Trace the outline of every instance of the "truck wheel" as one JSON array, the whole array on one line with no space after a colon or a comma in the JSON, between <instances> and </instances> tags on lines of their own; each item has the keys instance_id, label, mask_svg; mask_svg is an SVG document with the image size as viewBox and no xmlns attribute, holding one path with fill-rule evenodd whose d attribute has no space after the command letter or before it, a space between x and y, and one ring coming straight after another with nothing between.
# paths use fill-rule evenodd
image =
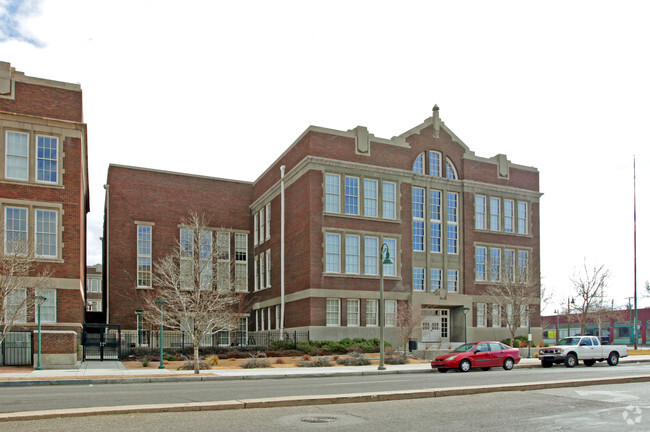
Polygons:
<instances>
[{"instance_id":1,"label":"truck wheel","mask_svg":"<svg viewBox=\"0 0 650 432\"><path fill-rule=\"evenodd\" d=\"M471 369L471 364L469 360L465 359L460 362L458 369L461 372L469 372Z\"/></svg>"},{"instance_id":2,"label":"truck wheel","mask_svg":"<svg viewBox=\"0 0 650 432\"><path fill-rule=\"evenodd\" d=\"M549 368L553 366L553 362L551 361L542 361L541 364L543 368Z\"/></svg>"},{"instance_id":3,"label":"truck wheel","mask_svg":"<svg viewBox=\"0 0 650 432\"><path fill-rule=\"evenodd\" d=\"M577 365L577 358L574 354L570 354L568 355L567 355L564 361L564 363L567 368L571 368Z\"/></svg>"},{"instance_id":4,"label":"truck wheel","mask_svg":"<svg viewBox=\"0 0 650 432\"><path fill-rule=\"evenodd\" d=\"M611 352L607 360L608 365L611 366L615 366L618 364L619 360L619 356L617 352L613 351L614 352Z\"/></svg>"},{"instance_id":5,"label":"truck wheel","mask_svg":"<svg viewBox=\"0 0 650 432\"><path fill-rule=\"evenodd\" d=\"M590 367L594 365L595 364L595 360L584 360L583 362L585 366Z\"/></svg>"}]
</instances>

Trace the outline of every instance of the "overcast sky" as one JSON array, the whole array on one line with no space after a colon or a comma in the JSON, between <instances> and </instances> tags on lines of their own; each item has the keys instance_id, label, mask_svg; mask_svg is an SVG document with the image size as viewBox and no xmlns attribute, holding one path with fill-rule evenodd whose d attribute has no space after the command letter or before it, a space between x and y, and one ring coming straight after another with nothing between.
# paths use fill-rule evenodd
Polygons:
<instances>
[{"instance_id":1,"label":"overcast sky","mask_svg":"<svg viewBox=\"0 0 650 432\"><path fill-rule=\"evenodd\" d=\"M570 277L587 262L590 267L603 264L611 271L608 294L620 306L634 293L633 228L633 159L636 155L638 293L649 279L650 161L648 130L650 115L650 3L645 1L457 1L182 1L0 1L0 59L31 76L82 84L85 121L88 125L91 208L88 239L88 264L101 262L100 240L107 166L112 163L253 181L311 124L345 131L361 124L378 137L391 138L429 118L433 105L438 103L442 120L479 156L488 157L504 152L513 163L538 167L541 181L541 255L543 283L563 305L571 291ZM552 313L558 304L551 304L543 313ZM639 305L650 306L650 301L641 299Z\"/></svg>"}]
</instances>

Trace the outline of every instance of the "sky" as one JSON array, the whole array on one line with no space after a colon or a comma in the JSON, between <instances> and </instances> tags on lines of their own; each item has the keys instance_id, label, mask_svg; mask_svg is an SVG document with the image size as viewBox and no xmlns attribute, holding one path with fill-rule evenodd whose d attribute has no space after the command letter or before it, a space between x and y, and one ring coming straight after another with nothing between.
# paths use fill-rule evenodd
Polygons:
<instances>
[{"instance_id":1,"label":"sky","mask_svg":"<svg viewBox=\"0 0 650 432\"><path fill-rule=\"evenodd\" d=\"M650 110L649 2L645 1L380 1L187 1L0 0L0 57L25 75L81 84L88 131L91 212L88 217L88 264L101 263L100 241L107 170L111 163L249 181L254 181L310 124L344 131L362 125L377 137L392 138L423 122L437 103L443 122L479 156L490 157L504 152L513 163L536 167L540 174L541 263L542 283L553 298L542 314L551 314L573 295L571 277L601 264L610 272L606 297L623 307L634 294L634 160L636 160L637 280L639 307L650 306L650 299L640 297L650 276L650 156L648 129Z\"/></svg>"}]
</instances>

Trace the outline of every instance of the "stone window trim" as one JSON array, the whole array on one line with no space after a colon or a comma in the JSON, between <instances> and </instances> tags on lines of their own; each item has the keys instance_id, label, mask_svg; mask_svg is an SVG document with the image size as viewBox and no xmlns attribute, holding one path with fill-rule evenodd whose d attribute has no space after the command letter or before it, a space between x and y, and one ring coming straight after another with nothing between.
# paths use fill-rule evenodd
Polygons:
<instances>
[{"instance_id":1,"label":"stone window trim","mask_svg":"<svg viewBox=\"0 0 650 432\"><path fill-rule=\"evenodd\" d=\"M59 188L63 188L63 179L65 172L63 165L63 161L65 157L63 150L63 145L65 137L45 130L41 131L37 129L32 130L28 129L21 129L13 127L0 128L0 151L2 154L4 169L0 171L0 182L16 183L34 185L41 187ZM8 135L10 132L20 134L27 135L27 179L15 178L7 177L7 145ZM38 137L55 138L57 143L56 168L57 182L42 181L38 180Z\"/></svg>"},{"instance_id":2,"label":"stone window trim","mask_svg":"<svg viewBox=\"0 0 650 432\"><path fill-rule=\"evenodd\" d=\"M64 249L63 234L66 228L62 225L65 214L62 203L54 203L0 198L1 222L4 226L6 215L6 208L18 208L27 210L27 241L30 247L35 247L36 237L36 211L40 210L56 212L56 232L57 252L56 256L35 256L36 261L56 263L63 263L63 247ZM2 245L0 248L0 253L7 253L4 246L6 237L6 232L0 238Z\"/></svg>"},{"instance_id":3,"label":"stone window trim","mask_svg":"<svg viewBox=\"0 0 650 432\"><path fill-rule=\"evenodd\" d=\"M392 179L384 179L380 176L364 175L363 173L349 172L340 172L324 171L322 185L323 195L323 215L350 218L358 218L366 220L377 220L389 222L402 223L399 219L400 207L400 182ZM377 203L374 211L377 215L366 215L366 210L365 206L366 202L366 180L376 182L375 197L370 198ZM394 201L391 201L394 208L391 210L395 217L384 217L384 206L390 201L384 200L384 190L385 184L393 184L395 194ZM355 179L357 182L357 191L356 195L346 195L346 179ZM346 211L346 197L351 197L356 198L356 213L350 213ZM338 190L328 192L327 176L338 177ZM328 210L328 195L332 199L336 199L338 205L331 204L333 210Z\"/></svg>"},{"instance_id":4,"label":"stone window trim","mask_svg":"<svg viewBox=\"0 0 650 432\"><path fill-rule=\"evenodd\" d=\"M475 284L485 285L506 283L509 269L511 268L514 273L515 277L519 277L519 252L525 252L527 265L530 266L533 261L533 247L528 247L516 246L508 244L474 243L474 270L475 274L474 281ZM491 261L490 249L500 249L500 281L490 281ZM476 275L476 254L477 248L481 248L485 250L485 280L477 280ZM514 254L514 263L506 262L506 253L512 251Z\"/></svg>"}]
</instances>

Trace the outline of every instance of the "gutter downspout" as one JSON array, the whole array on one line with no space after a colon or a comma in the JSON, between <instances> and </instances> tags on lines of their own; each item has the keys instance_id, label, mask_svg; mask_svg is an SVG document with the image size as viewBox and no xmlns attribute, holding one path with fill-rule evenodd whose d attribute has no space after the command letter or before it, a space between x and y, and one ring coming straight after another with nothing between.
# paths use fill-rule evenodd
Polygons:
<instances>
[{"instance_id":1,"label":"gutter downspout","mask_svg":"<svg viewBox=\"0 0 650 432\"><path fill-rule=\"evenodd\" d=\"M285 315L285 279L284 275L285 271L285 196L284 183L285 167L283 164L280 168L281 174L281 306L280 329L280 340L283 340Z\"/></svg>"}]
</instances>

